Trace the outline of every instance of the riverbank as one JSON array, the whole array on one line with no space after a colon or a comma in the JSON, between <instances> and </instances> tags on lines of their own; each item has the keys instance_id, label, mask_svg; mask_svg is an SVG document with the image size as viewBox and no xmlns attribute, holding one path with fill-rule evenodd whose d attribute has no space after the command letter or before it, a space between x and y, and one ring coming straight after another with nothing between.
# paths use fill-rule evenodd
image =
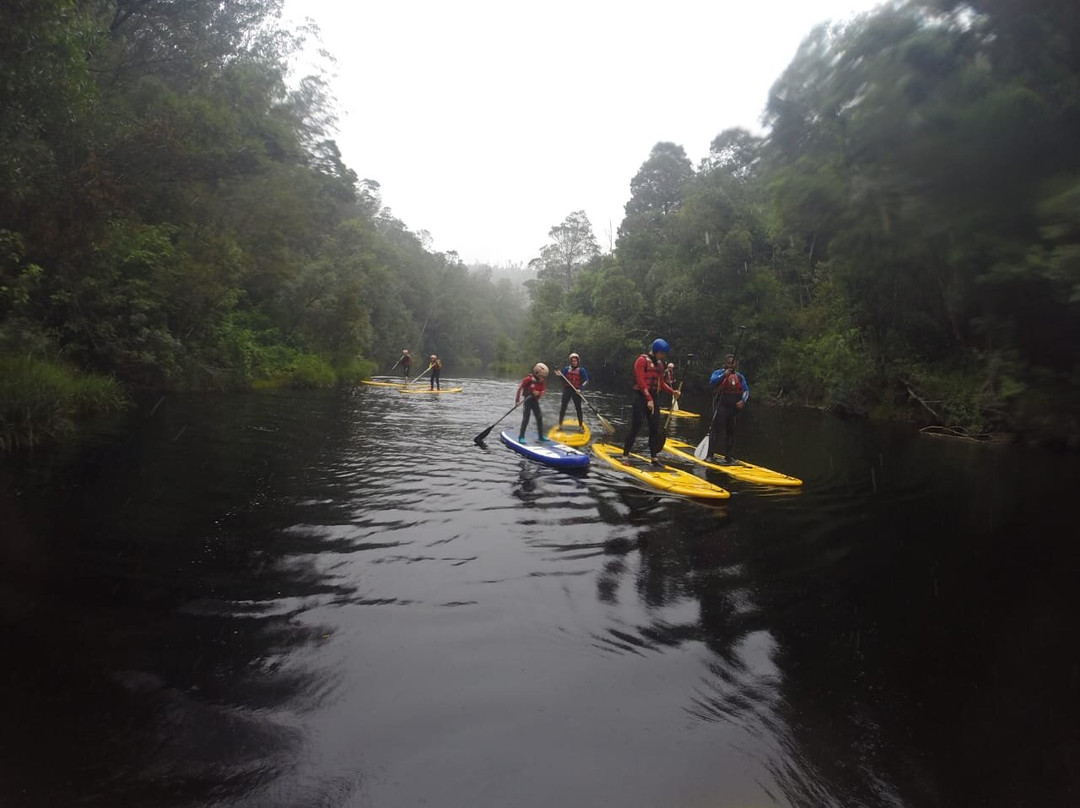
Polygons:
<instances>
[{"instance_id":1,"label":"riverbank","mask_svg":"<svg viewBox=\"0 0 1080 808\"><path fill-rule=\"evenodd\" d=\"M27 357L0 356L0 453L63 440L72 435L79 424L91 418L117 412L132 405L131 390L113 377L84 371L60 361ZM277 360L247 379L238 379L219 388L221 392L327 388L368 378L376 368L376 363L362 359L352 359L335 364L315 355L286 351Z\"/></svg>"}]
</instances>

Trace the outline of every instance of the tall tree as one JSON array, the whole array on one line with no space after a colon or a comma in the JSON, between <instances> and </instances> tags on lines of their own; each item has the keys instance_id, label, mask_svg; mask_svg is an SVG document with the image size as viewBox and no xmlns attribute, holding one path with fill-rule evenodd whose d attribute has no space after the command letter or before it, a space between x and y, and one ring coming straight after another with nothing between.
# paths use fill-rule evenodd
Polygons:
<instances>
[{"instance_id":1,"label":"tall tree","mask_svg":"<svg viewBox=\"0 0 1080 808\"><path fill-rule=\"evenodd\" d=\"M559 224L552 227L548 234L552 241L541 249L538 276L541 280L551 279L557 281L565 292L570 292L582 269L596 259L599 255L599 248L590 222L583 209L571 213Z\"/></svg>"}]
</instances>

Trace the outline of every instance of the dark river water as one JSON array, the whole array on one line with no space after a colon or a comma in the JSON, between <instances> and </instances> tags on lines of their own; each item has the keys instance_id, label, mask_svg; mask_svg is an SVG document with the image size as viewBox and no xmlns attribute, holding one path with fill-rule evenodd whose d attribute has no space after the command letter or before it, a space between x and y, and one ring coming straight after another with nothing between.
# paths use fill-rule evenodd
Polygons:
<instances>
[{"instance_id":1,"label":"dark river water","mask_svg":"<svg viewBox=\"0 0 1080 808\"><path fill-rule=\"evenodd\" d=\"M703 808L770 806L1075 806L1080 804L1080 556L1076 523L1079 458L921 438L906 428L846 422L811 411L752 408L741 418L740 455L806 480L801 494L735 484L724 508L656 495L596 465L584 478L536 466L492 440L481 450L471 438L513 403L513 382L468 381L462 396L405 396L388 389L172 398L62 447L0 463L0 806L325 806L593 806ZM623 396L595 394L600 410L619 423L629 415ZM671 431L696 443L704 426L675 420Z\"/></svg>"}]
</instances>

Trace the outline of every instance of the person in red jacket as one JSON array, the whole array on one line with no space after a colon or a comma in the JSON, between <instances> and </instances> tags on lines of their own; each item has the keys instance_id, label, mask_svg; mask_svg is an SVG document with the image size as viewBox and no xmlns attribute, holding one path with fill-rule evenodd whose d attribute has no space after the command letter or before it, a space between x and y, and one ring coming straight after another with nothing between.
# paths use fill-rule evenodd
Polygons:
<instances>
[{"instance_id":1,"label":"person in red jacket","mask_svg":"<svg viewBox=\"0 0 1080 808\"><path fill-rule=\"evenodd\" d=\"M515 403L520 403L523 397L525 400L523 418L519 434L519 442L525 443L525 434L531 415L535 415L539 442L543 443L549 441L544 433L539 402L545 391L545 380L549 373L549 367L543 363L537 363L530 374L523 379L516 392Z\"/></svg>"},{"instance_id":2,"label":"person in red jacket","mask_svg":"<svg viewBox=\"0 0 1080 808\"><path fill-rule=\"evenodd\" d=\"M635 362L634 367L633 404L630 430L624 445L623 457L628 458L643 421L649 425L649 446L652 465L663 466L657 456L663 448L666 440L661 431L660 416L660 407L657 398L661 390L671 393L675 399L680 395L665 379L665 361L670 351L670 347L666 340L657 338L652 344L650 353L640 355Z\"/></svg>"}]
</instances>

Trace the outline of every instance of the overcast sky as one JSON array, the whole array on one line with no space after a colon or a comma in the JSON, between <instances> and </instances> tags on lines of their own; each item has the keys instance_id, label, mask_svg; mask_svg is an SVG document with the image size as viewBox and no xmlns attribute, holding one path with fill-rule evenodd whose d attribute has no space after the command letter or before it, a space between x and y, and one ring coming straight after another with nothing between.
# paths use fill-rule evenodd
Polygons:
<instances>
[{"instance_id":1,"label":"overcast sky","mask_svg":"<svg viewBox=\"0 0 1080 808\"><path fill-rule=\"evenodd\" d=\"M361 177L379 181L384 203L414 231L429 230L435 250L456 250L466 262L528 262L547 241L547 231L574 210L585 209L605 251L621 220L630 180L658 140L682 144L695 166L719 131L739 125L758 131L769 88L790 61L800 41L819 21L844 19L877 5L878 0L654 0L648 3L551 0L533 3L393 0L286 0L286 15L293 20L311 19L321 28L323 44L337 59L333 89L341 110L337 139L346 163Z\"/></svg>"}]
</instances>

